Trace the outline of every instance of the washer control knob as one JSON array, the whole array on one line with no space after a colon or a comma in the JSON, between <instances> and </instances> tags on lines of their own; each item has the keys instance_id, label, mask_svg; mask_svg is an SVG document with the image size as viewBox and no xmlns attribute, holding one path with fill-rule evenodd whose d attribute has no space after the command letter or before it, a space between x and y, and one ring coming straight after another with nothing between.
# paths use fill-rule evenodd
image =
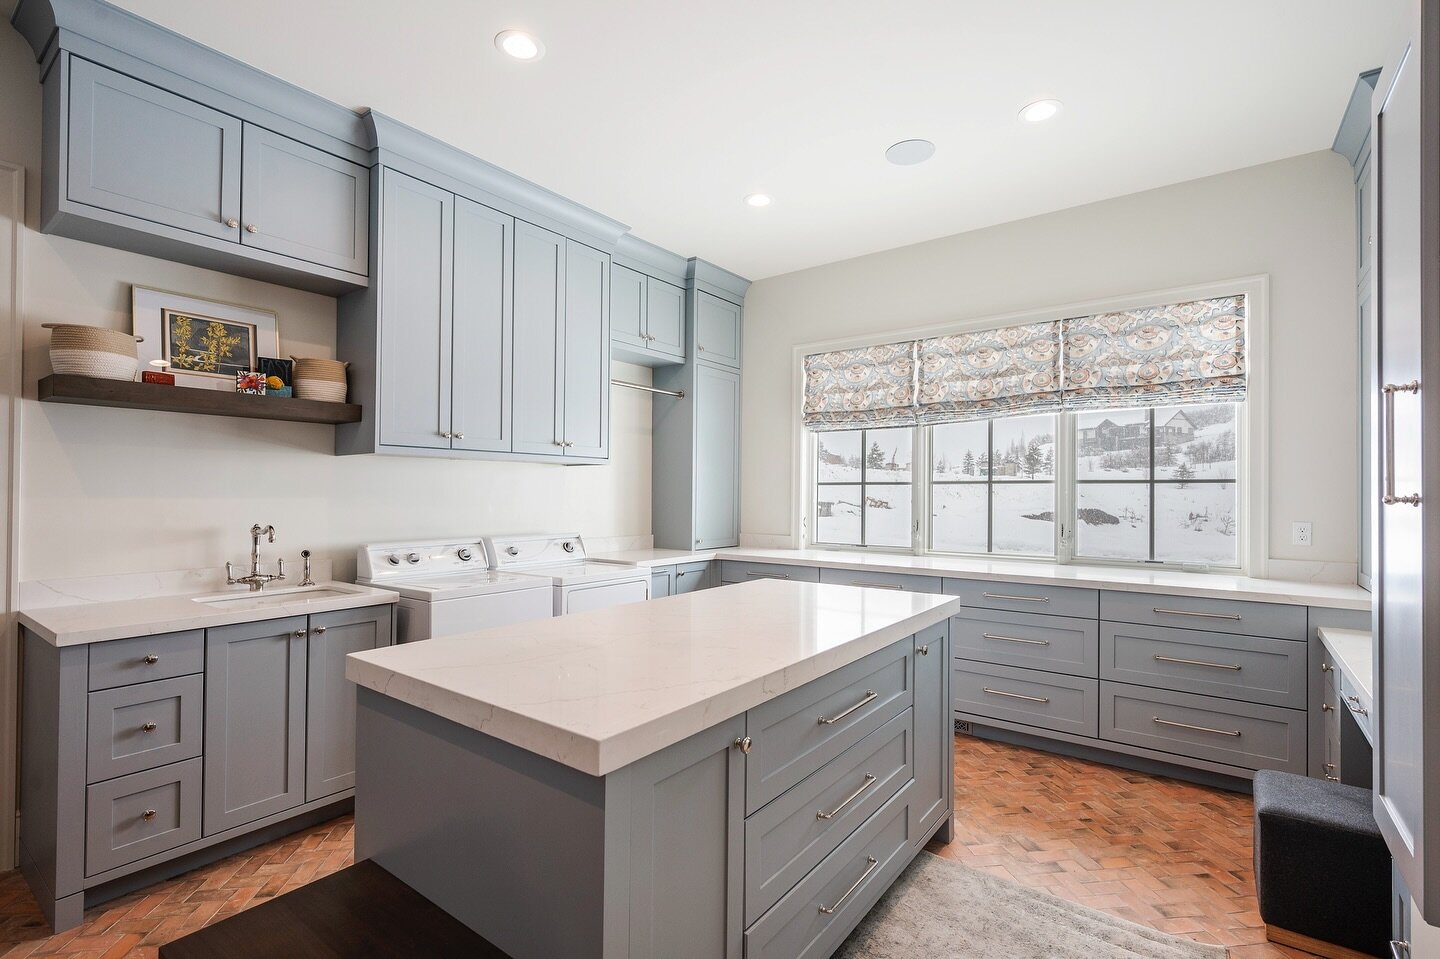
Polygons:
<instances>
[{"instance_id":1,"label":"washer control knob","mask_svg":"<svg viewBox=\"0 0 1440 959\"><path fill-rule=\"evenodd\" d=\"M576 550L575 544L571 541L565 541L562 545L563 550L568 553L572 553Z\"/></svg>"},{"instance_id":2,"label":"washer control knob","mask_svg":"<svg viewBox=\"0 0 1440 959\"><path fill-rule=\"evenodd\" d=\"M397 566L401 563L399 557L395 554L389 554L387 557L389 564L393 566Z\"/></svg>"},{"instance_id":3,"label":"washer control knob","mask_svg":"<svg viewBox=\"0 0 1440 959\"><path fill-rule=\"evenodd\" d=\"M512 545L506 548L505 552L512 557L518 555L519 551L517 547Z\"/></svg>"},{"instance_id":4,"label":"washer control knob","mask_svg":"<svg viewBox=\"0 0 1440 959\"><path fill-rule=\"evenodd\" d=\"M407 555L407 561L412 565L420 563L421 559L420 554L413 552Z\"/></svg>"},{"instance_id":5,"label":"washer control knob","mask_svg":"<svg viewBox=\"0 0 1440 959\"><path fill-rule=\"evenodd\" d=\"M464 562L470 562L473 558L473 551L467 547L461 547L457 553L459 559Z\"/></svg>"}]
</instances>

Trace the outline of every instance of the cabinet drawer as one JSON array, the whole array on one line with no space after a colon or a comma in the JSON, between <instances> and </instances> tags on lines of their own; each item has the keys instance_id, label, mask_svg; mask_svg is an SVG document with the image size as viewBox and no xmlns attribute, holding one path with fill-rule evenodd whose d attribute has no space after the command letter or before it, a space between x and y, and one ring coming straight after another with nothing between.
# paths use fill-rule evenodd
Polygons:
<instances>
[{"instance_id":1,"label":"cabinet drawer","mask_svg":"<svg viewBox=\"0 0 1440 959\"><path fill-rule=\"evenodd\" d=\"M1106 740L1149 748L1248 769L1273 768L1304 775L1306 771L1306 712L1102 681L1100 685L1100 737Z\"/></svg>"},{"instance_id":2,"label":"cabinet drawer","mask_svg":"<svg viewBox=\"0 0 1440 959\"><path fill-rule=\"evenodd\" d=\"M906 710L751 817L745 822L745 923L752 923L817 865L853 831L911 780L913 773L912 710Z\"/></svg>"},{"instance_id":3,"label":"cabinet drawer","mask_svg":"<svg viewBox=\"0 0 1440 959\"><path fill-rule=\"evenodd\" d=\"M746 582L752 579L768 578L815 583L819 582L819 569L815 567L736 561L722 561L722 577L725 584Z\"/></svg>"},{"instance_id":4,"label":"cabinet drawer","mask_svg":"<svg viewBox=\"0 0 1440 959\"><path fill-rule=\"evenodd\" d=\"M1098 591L1093 589L1013 583L977 581L945 578L944 592L961 598L966 606L1016 612L1037 613L1095 619L1098 613Z\"/></svg>"},{"instance_id":5,"label":"cabinet drawer","mask_svg":"<svg viewBox=\"0 0 1440 959\"><path fill-rule=\"evenodd\" d=\"M745 959L827 959L848 934L852 931L909 861L909 796L911 789L907 786L869 819L744 934Z\"/></svg>"},{"instance_id":6,"label":"cabinet drawer","mask_svg":"<svg viewBox=\"0 0 1440 959\"><path fill-rule=\"evenodd\" d=\"M819 569L819 581L825 583L939 594L943 593L941 577L827 568Z\"/></svg>"},{"instance_id":7,"label":"cabinet drawer","mask_svg":"<svg viewBox=\"0 0 1440 959\"><path fill-rule=\"evenodd\" d=\"M1103 591L1100 600L1100 618L1111 621L1204 630L1303 641L1307 639L1307 609L1301 606L1267 603L1243 602L1156 594Z\"/></svg>"},{"instance_id":8,"label":"cabinet drawer","mask_svg":"<svg viewBox=\"0 0 1440 959\"><path fill-rule=\"evenodd\" d=\"M746 810L747 816L792 787L912 705L911 671L912 649L908 638L748 711L745 728L753 743L746 759Z\"/></svg>"},{"instance_id":9,"label":"cabinet drawer","mask_svg":"<svg viewBox=\"0 0 1440 959\"><path fill-rule=\"evenodd\" d=\"M954 711L982 719L987 718L1024 724L1093 738L1097 731L1097 680L1005 666L956 660L951 678Z\"/></svg>"},{"instance_id":10,"label":"cabinet drawer","mask_svg":"<svg viewBox=\"0 0 1440 959\"><path fill-rule=\"evenodd\" d=\"M699 562L678 565L674 569L675 573L673 584L674 592L678 594L688 593L707 587L711 566L710 562Z\"/></svg>"},{"instance_id":11,"label":"cabinet drawer","mask_svg":"<svg viewBox=\"0 0 1440 959\"><path fill-rule=\"evenodd\" d=\"M950 618L953 655L957 658L1043 670L1093 678L1097 675L1098 657L1098 626L1094 620L1030 614L968 610Z\"/></svg>"},{"instance_id":12,"label":"cabinet drawer","mask_svg":"<svg viewBox=\"0 0 1440 959\"><path fill-rule=\"evenodd\" d=\"M199 839L201 835L201 759L196 758L89 786L86 799L86 876L92 876Z\"/></svg>"},{"instance_id":13,"label":"cabinet drawer","mask_svg":"<svg viewBox=\"0 0 1440 959\"><path fill-rule=\"evenodd\" d=\"M1307 701L1307 645L1281 640L1151 626L1101 623L1101 679L1105 679L1299 709L1304 709Z\"/></svg>"},{"instance_id":14,"label":"cabinet drawer","mask_svg":"<svg viewBox=\"0 0 1440 959\"><path fill-rule=\"evenodd\" d=\"M1349 710L1367 740L1373 742L1372 724L1373 702L1352 682L1347 674L1340 673L1338 683L1338 694L1341 707Z\"/></svg>"},{"instance_id":15,"label":"cabinet drawer","mask_svg":"<svg viewBox=\"0 0 1440 959\"><path fill-rule=\"evenodd\" d=\"M87 782L93 783L199 756L202 749L203 677L199 674L93 692L88 696Z\"/></svg>"},{"instance_id":16,"label":"cabinet drawer","mask_svg":"<svg viewBox=\"0 0 1440 959\"><path fill-rule=\"evenodd\" d=\"M201 629L183 632L92 644L89 649L89 690L96 690L202 672L204 668L204 634Z\"/></svg>"}]
</instances>

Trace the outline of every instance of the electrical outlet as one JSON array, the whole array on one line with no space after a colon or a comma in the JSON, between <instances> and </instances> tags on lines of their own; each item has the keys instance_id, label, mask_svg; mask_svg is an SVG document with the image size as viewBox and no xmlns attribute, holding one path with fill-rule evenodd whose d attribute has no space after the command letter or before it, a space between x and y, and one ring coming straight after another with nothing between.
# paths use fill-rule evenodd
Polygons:
<instances>
[{"instance_id":1,"label":"electrical outlet","mask_svg":"<svg viewBox=\"0 0 1440 959\"><path fill-rule=\"evenodd\" d=\"M1292 544L1296 546L1308 547L1312 545L1313 537L1312 522L1296 522L1292 524Z\"/></svg>"}]
</instances>

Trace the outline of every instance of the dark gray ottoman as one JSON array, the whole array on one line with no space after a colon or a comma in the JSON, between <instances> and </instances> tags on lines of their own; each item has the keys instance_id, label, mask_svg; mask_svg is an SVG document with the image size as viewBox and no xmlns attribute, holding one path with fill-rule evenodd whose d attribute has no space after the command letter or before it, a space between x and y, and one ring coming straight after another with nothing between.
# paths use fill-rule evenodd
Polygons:
<instances>
[{"instance_id":1,"label":"dark gray ottoman","mask_svg":"<svg viewBox=\"0 0 1440 959\"><path fill-rule=\"evenodd\" d=\"M1259 911L1271 940L1328 956L1385 955L1390 938L1390 854L1373 817L1370 790L1271 770L1257 772L1254 782L1254 860ZM1341 950L1319 951L1316 944L1338 945Z\"/></svg>"}]
</instances>

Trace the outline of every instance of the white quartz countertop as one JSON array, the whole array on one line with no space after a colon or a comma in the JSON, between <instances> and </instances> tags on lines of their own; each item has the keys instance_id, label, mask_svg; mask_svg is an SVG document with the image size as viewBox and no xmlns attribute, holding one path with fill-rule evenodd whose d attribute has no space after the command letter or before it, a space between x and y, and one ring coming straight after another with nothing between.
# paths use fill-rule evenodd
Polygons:
<instances>
[{"instance_id":1,"label":"white quartz countertop","mask_svg":"<svg viewBox=\"0 0 1440 959\"><path fill-rule=\"evenodd\" d=\"M712 561L716 556L716 551L688 551L675 549L645 548L603 553L594 556L595 559L633 564L637 566L652 567L675 565L696 562Z\"/></svg>"},{"instance_id":2,"label":"white quartz countertop","mask_svg":"<svg viewBox=\"0 0 1440 959\"><path fill-rule=\"evenodd\" d=\"M157 596L105 602L93 602L19 610L18 621L49 643L61 647L279 618L397 602L398 593L361 585L321 582L314 590L280 589L252 593L243 588L225 592L221 604L201 602L198 597L217 597L217 593Z\"/></svg>"},{"instance_id":3,"label":"white quartz countertop","mask_svg":"<svg viewBox=\"0 0 1440 959\"><path fill-rule=\"evenodd\" d=\"M1353 682L1366 701L1374 703L1373 666L1373 637L1370 631L1321 626L1316 630L1324 645L1337 661L1335 665Z\"/></svg>"},{"instance_id":4,"label":"white quartz countertop","mask_svg":"<svg viewBox=\"0 0 1440 959\"><path fill-rule=\"evenodd\" d=\"M603 776L944 620L961 607L957 599L917 593L765 580L354 654L347 657L346 677L362 686L594 776Z\"/></svg>"}]
</instances>

